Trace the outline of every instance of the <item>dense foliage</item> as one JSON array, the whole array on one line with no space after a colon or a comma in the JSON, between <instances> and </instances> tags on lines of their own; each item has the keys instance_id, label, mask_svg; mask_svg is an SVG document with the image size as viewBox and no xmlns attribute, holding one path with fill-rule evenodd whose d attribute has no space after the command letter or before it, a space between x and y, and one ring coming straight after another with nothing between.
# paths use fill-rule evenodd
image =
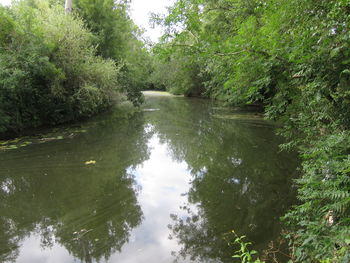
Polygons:
<instances>
[{"instance_id":1,"label":"dense foliage","mask_svg":"<svg viewBox=\"0 0 350 263\"><path fill-rule=\"evenodd\" d=\"M127 92L128 98L136 104L142 103L142 97L141 90L149 88L148 76L150 73L150 67L151 59L148 51L142 38L142 32L134 23L129 16L129 0L120 0L116 1L110 0L77 0L73 2L73 12L82 18L87 26L96 37L97 53L103 57L112 59L122 66L121 71L120 85Z\"/></svg>"},{"instance_id":2,"label":"dense foliage","mask_svg":"<svg viewBox=\"0 0 350 263\"><path fill-rule=\"evenodd\" d=\"M83 1L77 1L81 6L80 11L66 16L62 4L53 5L46 1L23 1L12 5L11 8L0 7L0 135L13 136L22 133L25 129L46 125L54 125L87 117L106 109L122 98L123 92L136 105L142 101L141 90L146 84L148 53L143 44L137 37L138 30L127 15L127 3L117 3L114 9L112 1L106 1L105 5L89 4Z\"/></svg>"},{"instance_id":3,"label":"dense foliage","mask_svg":"<svg viewBox=\"0 0 350 263\"><path fill-rule=\"evenodd\" d=\"M282 146L288 149L293 148L298 150L303 159L303 177L298 180L300 204L292 209L283 219L287 222L292 258L297 262L348 262L350 257L350 146L349 142L350 114L349 110L350 78L350 35L348 29L350 25L350 3L346 0L209 0L177 0L166 17L154 16L153 20L164 26L166 32L161 43L154 48L156 69L167 70L171 74L152 73L155 85L166 87L170 91L192 95L199 95L225 100L230 104L259 104L265 107L266 117L284 122L284 127L280 132L290 141Z\"/></svg>"}]
</instances>

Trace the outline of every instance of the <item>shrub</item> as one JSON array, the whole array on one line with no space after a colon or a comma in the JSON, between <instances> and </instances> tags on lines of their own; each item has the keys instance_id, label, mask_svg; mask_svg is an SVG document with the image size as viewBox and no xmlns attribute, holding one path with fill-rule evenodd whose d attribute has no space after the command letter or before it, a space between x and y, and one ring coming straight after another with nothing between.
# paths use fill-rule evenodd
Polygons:
<instances>
[{"instance_id":1,"label":"shrub","mask_svg":"<svg viewBox=\"0 0 350 263\"><path fill-rule=\"evenodd\" d=\"M62 7L49 7L47 2L34 1L34 7L25 2L16 4L10 9L0 8L0 15L1 26L0 37L0 134L20 134L24 129L47 125L53 125L74 120L94 114L109 107L120 92L119 81L119 69L113 61L103 59L95 55L95 49L93 45L94 37L84 26L82 21L76 17L66 15Z\"/></svg>"}]
</instances>

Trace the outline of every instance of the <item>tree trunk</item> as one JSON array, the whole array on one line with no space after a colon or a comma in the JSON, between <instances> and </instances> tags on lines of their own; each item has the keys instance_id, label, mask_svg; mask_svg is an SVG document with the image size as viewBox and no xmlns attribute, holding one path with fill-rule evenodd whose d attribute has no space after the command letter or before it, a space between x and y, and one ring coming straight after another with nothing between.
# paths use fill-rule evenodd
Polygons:
<instances>
[{"instance_id":1,"label":"tree trunk","mask_svg":"<svg viewBox=\"0 0 350 263\"><path fill-rule=\"evenodd\" d=\"M71 13L72 9L72 0L65 0L65 12L68 13L66 14Z\"/></svg>"}]
</instances>

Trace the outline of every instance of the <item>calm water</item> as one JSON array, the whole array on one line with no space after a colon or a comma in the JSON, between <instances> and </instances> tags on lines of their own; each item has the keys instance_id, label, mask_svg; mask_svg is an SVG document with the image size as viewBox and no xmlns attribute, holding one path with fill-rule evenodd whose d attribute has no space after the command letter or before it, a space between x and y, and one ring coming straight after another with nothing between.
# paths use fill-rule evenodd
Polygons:
<instances>
[{"instance_id":1,"label":"calm water","mask_svg":"<svg viewBox=\"0 0 350 263\"><path fill-rule=\"evenodd\" d=\"M62 133L63 140L42 140L25 147L0 152L0 262L60 262L104 262L133 263L144 262L165 263L172 262L176 259L180 262L233 262L231 257L235 249L227 246L227 241L234 238L228 234L233 229L240 234L246 234L258 249L262 249L279 234L280 228L278 220L294 200L291 180L295 175L297 161L294 155L279 152L278 145L281 141L274 133L275 127L251 114L240 113L233 115L229 110L217 107L208 101L173 97L148 96L142 113L128 114L119 110L102 116Z\"/></svg>"}]
</instances>

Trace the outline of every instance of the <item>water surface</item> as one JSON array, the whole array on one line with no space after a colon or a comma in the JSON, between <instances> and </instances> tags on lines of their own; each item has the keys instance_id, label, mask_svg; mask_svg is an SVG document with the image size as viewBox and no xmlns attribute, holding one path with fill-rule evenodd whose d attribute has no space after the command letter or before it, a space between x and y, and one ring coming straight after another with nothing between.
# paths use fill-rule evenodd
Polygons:
<instances>
[{"instance_id":1,"label":"water surface","mask_svg":"<svg viewBox=\"0 0 350 263\"><path fill-rule=\"evenodd\" d=\"M261 119L258 114L232 111L205 100L163 96L147 96L142 112L129 114L119 110L100 116L73 129L81 129L85 132L71 133L59 140L48 140L43 143L34 143L22 148L0 151L0 262L55 262L170 262L233 262L231 257L235 249L226 245L233 237L228 234L233 229L240 235L246 234L258 249L265 249L270 241L276 239L280 231L279 219L295 199L291 184L295 173L297 161L293 154L279 152L278 145L282 140L275 135L275 126Z\"/></svg>"}]
</instances>

